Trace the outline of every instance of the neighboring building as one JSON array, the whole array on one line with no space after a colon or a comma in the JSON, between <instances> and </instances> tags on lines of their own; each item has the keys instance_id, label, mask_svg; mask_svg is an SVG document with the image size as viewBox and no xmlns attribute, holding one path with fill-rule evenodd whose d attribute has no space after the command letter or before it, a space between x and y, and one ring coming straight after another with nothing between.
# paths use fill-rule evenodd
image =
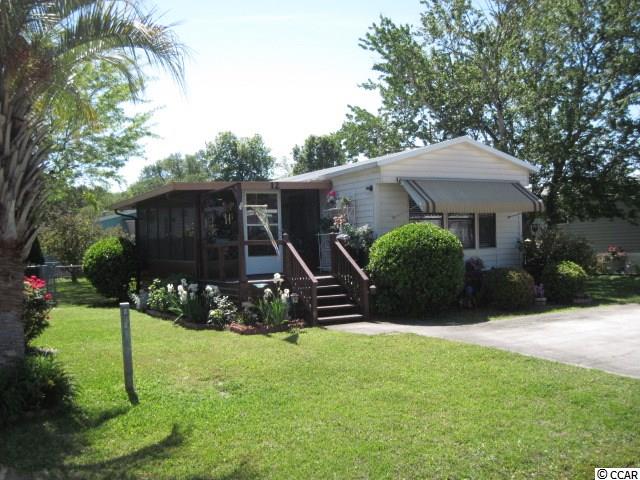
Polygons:
<instances>
[{"instance_id":1,"label":"neighboring building","mask_svg":"<svg viewBox=\"0 0 640 480\"><path fill-rule=\"evenodd\" d=\"M305 284L303 295L308 298L318 282L311 277L321 264L322 251L318 246L321 217L336 213L327 203L328 193L334 190L339 203L346 203L350 223L360 226L368 224L377 236L410 221L428 221L449 229L461 239L466 257L477 256L483 259L486 267L519 265L520 257L517 242L521 239L522 212L542 211L542 202L526 189L535 166L468 138L462 137L430 146L268 182L229 182L173 183L113 205L114 209L136 209L136 236L139 249L143 254L148 275L184 274L201 280L237 286L242 298L243 286L251 276L284 271L295 277L294 287ZM339 274L334 265L330 271L342 282L368 282L362 271ZM280 246L273 244L256 213L257 208L269 219L270 231ZM286 231L291 243L281 242ZM345 269L354 262L340 262ZM358 297L362 300L369 295L364 293Z\"/></svg>"},{"instance_id":2,"label":"neighboring building","mask_svg":"<svg viewBox=\"0 0 640 480\"><path fill-rule=\"evenodd\" d=\"M119 211L119 214L104 215L98 218L97 221L98 225L103 229L107 229L120 227L127 234L133 236L135 235L135 221L136 209L128 209L130 210Z\"/></svg>"},{"instance_id":3,"label":"neighboring building","mask_svg":"<svg viewBox=\"0 0 640 480\"><path fill-rule=\"evenodd\" d=\"M618 218L611 219L607 218L601 218L591 221L575 221L568 223L558 225L558 229L574 236L585 238L593 247L597 253L606 253L609 246L617 246L628 252L640 253L640 225L635 225L626 220Z\"/></svg>"}]
</instances>

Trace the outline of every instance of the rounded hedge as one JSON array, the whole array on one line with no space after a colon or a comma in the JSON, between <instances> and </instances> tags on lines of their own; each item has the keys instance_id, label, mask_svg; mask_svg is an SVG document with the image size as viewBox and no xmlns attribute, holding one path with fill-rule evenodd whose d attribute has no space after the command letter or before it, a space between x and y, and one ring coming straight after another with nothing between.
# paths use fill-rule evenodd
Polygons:
<instances>
[{"instance_id":1,"label":"rounded hedge","mask_svg":"<svg viewBox=\"0 0 640 480\"><path fill-rule=\"evenodd\" d=\"M379 237L373 244L369 254L368 270L378 293L374 296L376 309L383 314L423 314L429 310L446 307L456 299L463 287L464 277L464 269L462 245L456 236L448 231L429 223L414 223L399 227Z\"/></svg>"},{"instance_id":2,"label":"rounded hedge","mask_svg":"<svg viewBox=\"0 0 640 480\"><path fill-rule=\"evenodd\" d=\"M126 301L128 288L131 278L136 274L136 263L135 248L132 242L124 238L118 237L107 237L91 245L85 253L83 261L83 269L85 274L99 293L110 298L114 297Z\"/></svg>"},{"instance_id":3,"label":"rounded hedge","mask_svg":"<svg viewBox=\"0 0 640 480\"><path fill-rule=\"evenodd\" d=\"M584 293L586 281L588 277L585 271L581 266L574 262L568 260L547 266L543 271L542 276L542 282L544 286L545 293L550 300L563 303L570 302L577 296Z\"/></svg>"},{"instance_id":4,"label":"rounded hedge","mask_svg":"<svg viewBox=\"0 0 640 480\"><path fill-rule=\"evenodd\" d=\"M482 284L481 297L483 301L489 305L500 309L511 310L518 309L530 306L534 303L535 296L534 289L534 279L529 273L522 269L494 268L484 273Z\"/></svg>"}]
</instances>

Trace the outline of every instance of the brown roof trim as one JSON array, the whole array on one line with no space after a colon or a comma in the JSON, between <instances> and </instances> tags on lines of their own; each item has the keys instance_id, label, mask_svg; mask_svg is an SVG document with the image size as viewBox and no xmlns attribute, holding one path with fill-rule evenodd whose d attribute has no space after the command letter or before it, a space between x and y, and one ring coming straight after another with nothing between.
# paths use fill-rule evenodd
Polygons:
<instances>
[{"instance_id":1,"label":"brown roof trim","mask_svg":"<svg viewBox=\"0 0 640 480\"><path fill-rule=\"evenodd\" d=\"M330 180L324 181L301 181L297 182L275 181L245 181L241 182L225 181L199 182L172 182L144 193L111 205L111 209L119 209L135 207L139 203L147 200L165 195L172 192L199 191L214 191L224 189L240 183L242 191L254 191L278 189L283 190L293 189L312 190L327 190L333 188Z\"/></svg>"}]
</instances>

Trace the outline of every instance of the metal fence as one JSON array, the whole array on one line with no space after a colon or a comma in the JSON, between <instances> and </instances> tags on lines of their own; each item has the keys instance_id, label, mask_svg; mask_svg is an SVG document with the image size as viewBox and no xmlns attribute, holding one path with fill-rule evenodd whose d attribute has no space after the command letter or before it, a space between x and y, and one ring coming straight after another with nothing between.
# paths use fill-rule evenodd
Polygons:
<instances>
[{"instance_id":1,"label":"metal fence","mask_svg":"<svg viewBox=\"0 0 640 480\"><path fill-rule=\"evenodd\" d=\"M30 276L34 275L42 279L46 282L46 291L52 294L54 301L57 299L57 281L60 279L69 279L78 278L83 275L82 265L61 265L57 262L48 262L42 265L30 265L26 267L25 275Z\"/></svg>"}]
</instances>

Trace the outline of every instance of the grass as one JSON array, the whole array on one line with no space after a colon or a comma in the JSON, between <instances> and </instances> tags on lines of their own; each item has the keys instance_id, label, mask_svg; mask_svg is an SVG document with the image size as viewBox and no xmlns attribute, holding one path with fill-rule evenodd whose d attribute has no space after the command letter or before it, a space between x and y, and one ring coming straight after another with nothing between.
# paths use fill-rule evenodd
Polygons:
<instances>
[{"instance_id":1,"label":"grass","mask_svg":"<svg viewBox=\"0 0 640 480\"><path fill-rule=\"evenodd\" d=\"M49 471L49 478L239 479L244 478L592 478L594 466L638 466L640 462L640 381L475 346L410 335L362 336L319 329L267 336L240 336L226 332L185 330L167 322L132 312L135 376L140 405L131 406L123 389L118 309L95 305L93 293L86 284L60 286L62 301L52 314L52 325L37 343L55 348L80 387L77 410L48 418L33 419L0 432L0 463L22 471Z\"/></svg>"}]
</instances>

